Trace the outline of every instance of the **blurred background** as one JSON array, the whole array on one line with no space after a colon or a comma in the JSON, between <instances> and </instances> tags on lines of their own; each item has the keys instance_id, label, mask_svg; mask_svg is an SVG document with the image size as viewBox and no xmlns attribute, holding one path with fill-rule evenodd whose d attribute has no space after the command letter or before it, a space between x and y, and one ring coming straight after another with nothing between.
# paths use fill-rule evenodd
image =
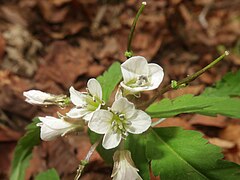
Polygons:
<instances>
[{"instance_id":1,"label":"blurred background","mask_svg":"<svg viewBox=\"0 0 240 180\"><path fill-rule=\"evenodd\" d=\"M23 91L31 89L37 89L51 93L60 94L68 94L68 90L71 85L83 92L87 80L91 77L97 77L109 67L114 61L125 62L124 52L127 46L127 40L131 25L137 11L141 4L139 0L38 0L0 0L0 155L0 180L9 179L9 171L14 149L18 139L23 135L25 126L31 122L32 118L36 116L55 115L57 111L64 111L56 107L38 107L30 105L24 102ZM221 54L226 50L232 52L230 56L201 76L187 87L179 90L166 93L164 97L173 98L183 94L191 93L196 95L200 93L208 86L219 80L229 71L236 72L240 66L240 0L149 0L137 25L132 47L135 55L142 55L152 62L160 64L166 73L162 85L168 85L172 79L179 80L199 70ZM33 157L26 179L30 179L39 172L54 167L64 180L73 179L80 160L84 158L90 146L86 133L79 136L69 136L65 138L60 138L52 142L43 142L41 146L35 148ZM222 147L226 159L240 164L240 121L236 119L230 119L222 116L210 117L199 115L181 115L176 117L167 119L161 126L181 126L186 129L193 129L201 131L210 142ZM94 179L110 179L111 166L104 164L99 155L95 153L86 169L81 179L87 180Z\"/></svg>"}]
</instances>

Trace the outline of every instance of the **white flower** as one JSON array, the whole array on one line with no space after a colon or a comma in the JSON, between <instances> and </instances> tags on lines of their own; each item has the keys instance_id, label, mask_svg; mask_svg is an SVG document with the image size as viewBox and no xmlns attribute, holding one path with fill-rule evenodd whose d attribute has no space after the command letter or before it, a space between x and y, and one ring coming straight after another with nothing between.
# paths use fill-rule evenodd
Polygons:
<instances>
[{"instance_id":1,"label":"white flower","mask_svg":"<svg viewBox=\"0 0 240 180\"><path fill-rule=\"evenodd\" d=\"M129 132L133 134L138 134L142 133L148 129L151 124L151 120L150 116L145 113L144 111L140 110L136 110L133 103L129 102L126 98L120 98L114 102L110 110L99 110L95 112L91 120L90 120L88 125L91 130L99 134L105 134L103 140L103 147L106 149L110 149L115 147L118 146L122 138L124 138L128 135L128 131Z\"/></svg>"},{"instance_id":2,"label":"white flower","mask_svg":"<svg viewBox=\"0 0 240 180\"><path fill-rule=\"evenodd\" d=\"M79 124L74 124L67 122L62 118L61 119L50 116L45 116L47 117L39 117L39 118L41 122L36 125L41 127L40 134L40 138L45 141L50 141L55 139L59 136L63 136L67 133L77 129L79 130L83 127L81 122L77 123Z\"/></svg>"},{"instance_id":3,"label":"white flower","mask_svg":"<svg viewBox=\"0 0 240 180\"><path fill-rule=\"evenodd\" d=\"M158 88L163 79L164 73L162 67L154 63L149 63L149 65L147 61L144 57L140 56L134 56L125 61L121 66L122 76L123 74L123 82L120 84L123 88L132 93L139 93L137 92L152 90Z\"/></svg>"},{"instance_id":4,"label":"white flower","mask_svg":"<svg viewBox=\"0 0 240 180\"><path fill-rule=\"evenodd\" d=\"M114 163L114 165L111 177L114 179L112 180L128 180L126 179L133 180L142 180L138 173L139 170L135 167L133 160L132 160L130 151L126 150L119 151L119 150L115 152L113 157Z\"/></svg>"},{"instance_id":5,"label":"white flower","mask_svg":"<svg viewBox=\"0 0 240 180\"><path fill-rule=\"evenodd\" d=\"M37 90L31 90L23 92L23 94L26 98L25 101L31 104L40 105L53 105L53 104L62 106L63 105L68 103L67 100L68 100L67 96L63 95L56 95L47 93Z\"/></svg>"},{"instance_id":6,"label":"white flower","mask_svg":"<svg viewBox=\"0 0 240 180\"><path fill-rule=\"evenodd\" d=\"M88 92L84 92L84 93L77 91L72 87L70 87L70 98L72 102L76 107L72 108L66 115L72 118L82 118L87 121L89 121L91 118L94 112L95 111L99 109L103 103L102 98L102 90L101 86L97 80L93 78L89 80L87 84L87 88Z\"/></svg>"}]
</instances>

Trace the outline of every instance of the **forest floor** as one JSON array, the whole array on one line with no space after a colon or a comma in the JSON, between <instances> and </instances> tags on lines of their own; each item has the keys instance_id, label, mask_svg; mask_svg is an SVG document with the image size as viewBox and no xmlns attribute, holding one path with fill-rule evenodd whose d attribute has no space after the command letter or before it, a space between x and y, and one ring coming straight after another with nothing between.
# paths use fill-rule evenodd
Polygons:
<instances>
[{"instance_id":1,"label":"forest floor","mask_svg":"<svg viewBox=\"0 0 240 180\"><path fill-rule=\"evenodd\" d=\"M22 94L25 90L36 89L55 94L68 94L69 87L73 86L80 91L84 91L88 78L96 77L103 73L114 61L125 62L124 52L126 51L128 34L133 20L141 2L136 0L122 2L115 4L102 4L96 0L0 0L0 155L0 179L8 179L14 148L18 140L24 133L24 127L31 122L32 118L36 116L55 115L59 108L53 107L37 107L26 103ZM183 0L148 0L147 5L137 25L132 47L135 55L142 55L152 62L157 63L163 67L165 74L163 85L169 84L171 80L179 80L195 72L205 66L225 51L228 50L232 53L224 60L184 88L168 92L162 96L172 98L185 94L191 93L196 95L202 92L206 86L210 86L219 80L228 72L236 72L240 66L240 0L195 0L191 1ZM34 155L27 173L27 179L49 168L54 167L64 180L73 179L80 160L84 158L90 146L88 137L85 133L80 136L68 136L64 138L60 138L52 142L44 142L34 149ZM180 126L186 129L200 130L210 142L223 148L224 158L240 164L240 120L227 118L222 116L212 117L194 114L172 117L163 122L160 126ZM83 180L96 179L110 179L111 167L103 163L99 155L95 152L91 162L86 168L82 177Z\"/></svg>"}]
</instances>

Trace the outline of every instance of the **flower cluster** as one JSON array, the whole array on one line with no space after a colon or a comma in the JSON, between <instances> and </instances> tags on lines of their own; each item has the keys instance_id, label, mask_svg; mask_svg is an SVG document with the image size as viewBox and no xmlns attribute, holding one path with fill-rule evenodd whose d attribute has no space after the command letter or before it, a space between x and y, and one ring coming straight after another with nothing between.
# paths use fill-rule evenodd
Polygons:
<instances>
[{"instance_id":1,"label":"flower cluster","mask_svg":"<svg viewBox=\"0 0 240 180\"><path fill-rule=\"evenodd\" d=\"M23 93L27 102L32 104L43 105L58 105L62 107L66 105L71 101L74 106L69 112L64 115L60 115L58 118L48 116L39 118L41 122L37 125L41 127L41 139L48 141L52 140L59 136L63 136L68 133L83 130L85 123L93 131L99 134L103 134L102 146L106 149L111 149L117 147L122 140L126 139L129 133L136 134L140 134L146 131L151 125L151 117L143 111L136 109L134 104L127 99L127 96L132 95L137 96L140 92L152 90L158 88L163 79L164 74L162 69L159 65L152 63L148 63L144 57L138 56L134 56L125 61L121 66L121 70L123 79L111 107L106 107L105 103L102 99L102 88L99 82L93 78L88 81L86 92L80 92L71 87L69 88L70 98L63 95L56 95L50 94L36 90L31 90ZM141 179L137 172L138 170L131 159L131 155L129 151L125 150L116 151L113 158L115 163L112 175L113 179Z\"/></svg>"}]
</instances>

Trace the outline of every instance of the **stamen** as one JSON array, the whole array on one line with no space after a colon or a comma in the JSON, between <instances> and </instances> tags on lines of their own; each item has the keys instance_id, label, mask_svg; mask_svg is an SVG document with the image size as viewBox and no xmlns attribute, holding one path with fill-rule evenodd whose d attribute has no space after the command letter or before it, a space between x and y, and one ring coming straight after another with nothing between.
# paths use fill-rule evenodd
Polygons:
<instances>
[{"instance_id":1,"label":"stamen","mask_svg":"<svg viewBox=\"0 0 240 180\"><path fill-rule=\"evenodd\" d=\"M121 131L123 129L123 125L122 124L118 124L118 127Z\"/></svg>"},{"instance_id":2,"label":"stamen","mask_svg":"<svg viewBox=\"0 0 240 180\"><path fill-rule=\"evenodd\" d=\"M139 76L136 82L137 85L140 86L144 86L149 82L147 76L142 75L140 76Z\"/></svg>"},{"instance_id":3,"label":"stamen","mask_svg":"<svg viewBox=\"0 0 240 180\"><path fill-rule=\"evenodd\" d=\"M119 114L119 118L122 120L125 118L125 114Z\"/></svg>"}]
</instances>

